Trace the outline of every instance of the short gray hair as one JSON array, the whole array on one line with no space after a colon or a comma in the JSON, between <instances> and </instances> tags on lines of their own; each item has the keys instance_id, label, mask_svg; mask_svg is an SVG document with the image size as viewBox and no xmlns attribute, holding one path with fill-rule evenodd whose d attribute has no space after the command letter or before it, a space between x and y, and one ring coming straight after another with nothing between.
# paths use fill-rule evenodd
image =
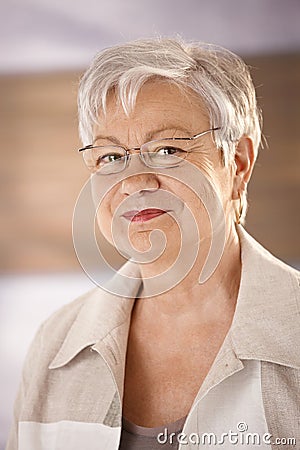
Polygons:
<instances>
[{"instance_id":1,"label":"short gray hair","mask_svg":"<svg viewBox=\"0 0 300 450\"><path fill-rule=\"evenodd\" d=\"M105 113L107 96L114 88L126 114L133 110L138 92L145 82L156 77L166 79L184 89L190 88L203 100L207 108L212 127L221 127L220 131L215 133L215 141L218 148L222 150L225 166L234 156L236 143L244 134L252 138L256 155L261 139L261 114L257 105L255 91L248 67L241 58L224 48L216 45L199 42L193 43L185 43L180 39L156 38L133 41L118 45L104 50L97 54L90 66L81 79L78 98L79 112L79 129L81 138L84 145L90 144L93 139L93 125L98 122L98 114L100 109Z\"/></svg>"}]
</instances>

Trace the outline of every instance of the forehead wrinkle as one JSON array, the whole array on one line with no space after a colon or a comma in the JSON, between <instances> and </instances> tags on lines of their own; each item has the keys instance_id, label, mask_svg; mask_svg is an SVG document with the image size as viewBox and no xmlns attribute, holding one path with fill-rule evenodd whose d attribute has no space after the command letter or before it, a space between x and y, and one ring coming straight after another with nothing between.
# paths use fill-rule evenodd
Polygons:
<instances>
[{"instance_id":1,"label":"forehead wrinkle","mask_svg":"<svg viewBox=\"0 0 300 450\"><path fill-rule=\"evenodd\" d=\"M116 137L112 136L108 136L98 135L94 138L93 143L93 144L97 142L99 140L108 140L114 143L114 144L121 145L122 145L119 140Z\"/></svg>"},{"instance_id":2,"label":"forehead wrinkle","mask_svg":"<svg viewBox=\"0 0 300 450\"><path fill-rule=\"evenodd\" d=\"M149 141L155 138L157 138L157 135L161 133L166 131L170 131L170 135L170 136L167 136L163 138L174 137L171 134L175 134L178 130L184 133L185 135L180 137L191 137L193 134L193 132L182 126L178 125L175 126L171 125L167 125L151 131L148 131L145 135L145 142ZM98 135L94 138L93 143L97 142L99 140L106 140L118 145L122 146L122 144L119 139L115 136L107 135Z\"/></svg>"}]
</instances>

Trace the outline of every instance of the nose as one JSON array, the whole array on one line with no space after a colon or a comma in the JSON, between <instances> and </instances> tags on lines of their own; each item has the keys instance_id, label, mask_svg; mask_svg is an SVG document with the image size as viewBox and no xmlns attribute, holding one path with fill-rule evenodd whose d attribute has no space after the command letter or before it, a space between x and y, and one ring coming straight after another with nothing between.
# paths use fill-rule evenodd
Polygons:
<instances>
[{"instance_id":1,"label":"nose","mask_svg":"<svg viewBox=\"0 0 300 450\"><path fill-rule=\"evenodd\" d=\"M152 192L158 190L160 187L160 182L155 173L138 173L140 174L133 175L125 179L121 183L121 188L120 190L122 194L127 195L131 195L137 192L143 193L146 192Z\"/></svg>"}]
</instances>

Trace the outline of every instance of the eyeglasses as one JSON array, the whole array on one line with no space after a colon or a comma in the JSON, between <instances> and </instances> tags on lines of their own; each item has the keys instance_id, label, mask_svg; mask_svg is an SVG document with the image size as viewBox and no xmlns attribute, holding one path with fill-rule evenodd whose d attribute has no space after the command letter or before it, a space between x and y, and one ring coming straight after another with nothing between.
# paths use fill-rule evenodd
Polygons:
<instances>
[{"instance_id":1,"label":"eyeglasses","mask_svg":"<svg viewBox=\"0 0 300 450\"><path fill-rule=\"evenodd\" d=\"M128 166L132 150L138 151L141 159L147 167L161 169L177 167L184 161L189 153L198 151L189 148L191 142L209 133L220 129L222 127L216 127L202 132L190 137L182 138L178 137L157 139L143 144L139 147L130 149L117 145L95 146L91 144L77 150L83 153L84 160L89 170L93 173L98 173L102 175L106 175L121 172Z\"/></svg>"}]
</instances>

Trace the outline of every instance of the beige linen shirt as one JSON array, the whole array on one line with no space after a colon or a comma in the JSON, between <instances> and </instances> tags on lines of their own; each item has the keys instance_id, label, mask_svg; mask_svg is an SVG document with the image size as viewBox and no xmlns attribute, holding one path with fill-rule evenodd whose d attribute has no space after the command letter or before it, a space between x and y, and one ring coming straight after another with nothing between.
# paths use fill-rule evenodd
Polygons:
<instances>
[{"instance_id":1,"label":"beige linen shirt","mask_svg":"<svg viewBox=\"0 0 300 450\"><path fill-rule=\"evenodd\" d=\"M195 399L184 425L183 431L187 437L193 435L193 442L182 440L179 449L211 448L234 449L257 448L240 442L231 446L227 440L217 445L197 445L195 434L237 432L241 438L247 431L261 434L270 434L256 447L276 449L300 448L300 320L299 273L274 257L251 237L241 226L237 226L241 246L242 274L236 309L231 327L217 356ZM15 417L6 450L117 450L119 445L122 419L122 405L126 350L131 311L140 286L137 282L124 285L124 299L97 288L59 310L42 324L31 346L25 362L22 381L15 405ZM283 439L294 438L297 444L285 445ZM247 429L239 429L241 422Z\"/></svg>"}]
</instances>

